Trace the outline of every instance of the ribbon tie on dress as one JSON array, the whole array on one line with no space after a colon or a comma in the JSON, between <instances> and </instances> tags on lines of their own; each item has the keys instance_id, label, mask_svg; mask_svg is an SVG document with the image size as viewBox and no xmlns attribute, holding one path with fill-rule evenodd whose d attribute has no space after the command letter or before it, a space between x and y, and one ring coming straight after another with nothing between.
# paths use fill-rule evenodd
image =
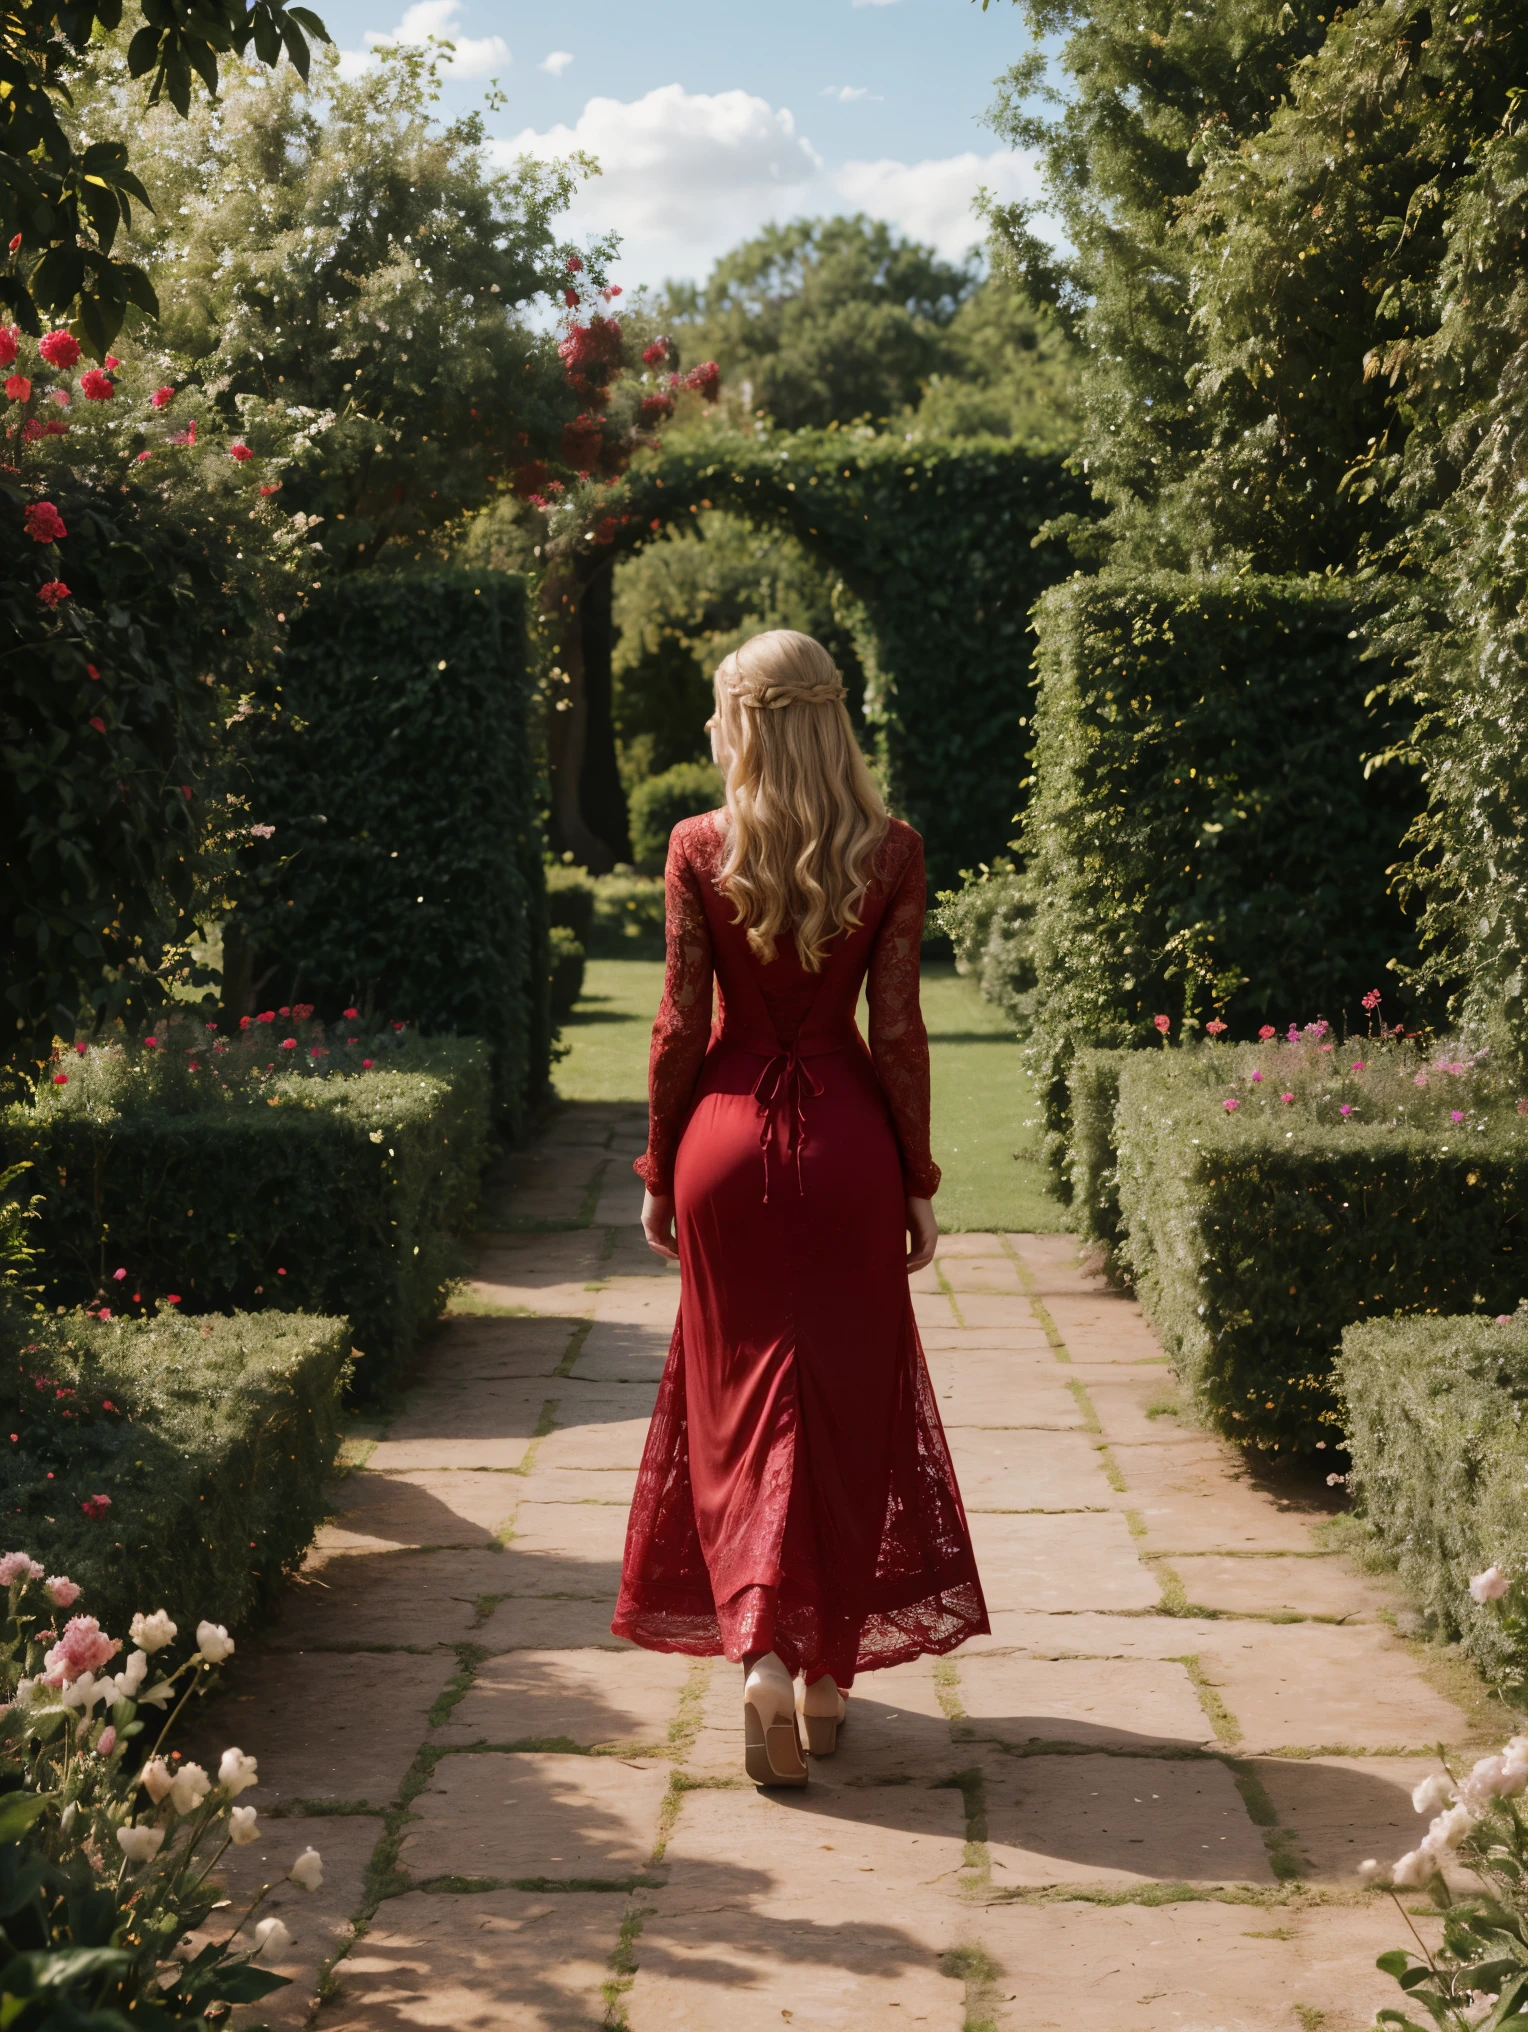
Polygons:
<instances>
[{"instance_id":1,"label":"ribbon tie on dress","mask_svg":"<svg viewBox=\"0 0 1528 2032\"><path fill-rule=\"evenodd\" d=\"M764 1164L764 1204L769 1202L769 1159L775 1123L775 1109L785 1109L787 1159L794 1155L799 1197L802 1193L801 1151L805 1125L804 1096L820 1097L824 1089L803 1060L795 1045L780 1052L765 1065L753 1090L762 1115L759 1140Z\"/></svg>"}]
</instances>

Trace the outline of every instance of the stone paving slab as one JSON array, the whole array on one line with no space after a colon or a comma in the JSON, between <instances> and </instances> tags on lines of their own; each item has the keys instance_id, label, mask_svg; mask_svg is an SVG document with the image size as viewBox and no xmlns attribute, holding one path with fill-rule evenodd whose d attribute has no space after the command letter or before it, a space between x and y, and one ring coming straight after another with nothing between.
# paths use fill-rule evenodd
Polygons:
<instances>
[{"instance_id":1,"label":"stone paving slab","mask_svg":"<svg viewBox=\"0 0 1528 2032\"><path fill-rule=\"evenodd\" d=\"M1006 1350L982 1349L957 1353L938 1351L927 1354L927 1365L944 1425L1064 1430L1080 1427L1086 1420L1075 1396L1057 1376L1057 1365L1047 1348L1043 1356L1019 1357Z\"/></svg>"},{"instance_id":2,"label":"stone paving slab","mask_svg":"<svg viewBox=\"0 0 1528 2032\"><path fill-rule=\"evenodd\" d=\"M1351 1563L1338 1555L1310 1557L1233 1557L1209 1552L1171 1560L1191 1604L1239 1615L1282 1614L1346 1619L1373 1619L1394 1602L1396 1592L1355 1571Z\"/></svg>"},{"instance_id":3,"label":"stone paving slab","mask_svg":"<svg viewBox=\"0 0 1528 2032\"><path fill-rule=\"evenodd\" d=\"M431 1390L460 1384L550 1377L564 1357L574 1322L557 1318L462 1314L447 1317L433 1338L425 1355L424 1368Z\"/></svg>"},{"instance_id":4,"label":"stone paving slab","mask_svg":"<svg viewBox=\"0 0 1528 2032\"><path fill-rule=\"evenodd\" d=\"M385 1473L368 1468L350 1473L336 1491L334 1522L322 1530L316 1543L323 1549L367 1550L490 1543L519 1500L523 1485L516 1476L482 1471Z\"/></svg>"},{"instance_id":5,"label":"stone paving slab","mask_svg":"<svg viewBox=\"0 0 1528 2032\"><path fill-rule=\"evenodd\" d=\"M387 1901L342 1969L339 1998L323 2012L322 2024L336 2032L529 2032L593 2032L604 2018L602 1986L609 1977L608 1957L626 1906L625 1896L593 1893L526 1893L499 1891L470 1897L413 1893Z\"/></svg>"},{"instance_id":6,"label":"stone paving slab","mask_svg":"<svg viewBox=\"0 0 1528 2032\"><path fill-rule=\"evenodd\" d=\"M260 1956L260 1965L288 1978L291 1986L262 2000L257 2011L243 2014L279 2028L305 2026L313 2008L315 1989L323 1967L346 1948L354 1936L353 1915L360 1909L367 1866L383 1828L379 1816L359 1815L270 1818L262 1815L258 1841L226 1850L218 1867L218 1880L235 1913L249 1908L264 1884L274 1886L256 1910L255 1917L278 1916L292 1935L292 1945L281 1957ZM304 1892L285 1876L293 1861L310 1846L320 1851L324 1879L316 1893ZM224 1939L230 1931L232 1918L219 1911L196 1938ZM248 1926L240 1928L239 1947L247 1952L256 1946Z\"/></svg>"},{"instance_id":7,"label":"stone paving slab","mask_svg":"<svg viewBox=\"0 0 1528 2032\"><path fill-rule=\"evenodd\" d=\"M967 1425L949 1426L946 1434L967 1511L1016 1509L1060 1512L1107 1508L1113 1495L1094 1439L1078 1432L1065 1430L990 1429Z\"/></svg>"},{"instance_id":8,"label":"stone paving slab","mask_svg":"<svg viewBox=\"0 0 1528 2032\"><path fill-rule=\"evenodd\" d=\"M1473 1733L1468 1715L1433 1688L1419 1660L1385 1628L1363 1625L1221 1623L1199 1648L1201 1669L1239 1722L1247 1750L1299 1745L1309 1747L1404 1748L1469 1741Z\"/></svg>"},{"instance_id":9,"label":"stone paving slab","mask_svg":"<svg viewBox=\"0 0 1528 2032\"><path fill-rule=\"evenodd\" d=\"M679 1305L679 1277L676 1270L672 1275L639 1278L621 1277L608 1279L592 1299L591 1314L598 1327L608 1328L618 1326L643 1330L666 1345L673 1328Z\"/></svg>"},{"instance_id":10,"label":"stone paving slab","mask_svg":"<svg viewBox=\"0 0 1528 2032\"><path fill-rule=\"evenodd\" d=\"M1213 1735L1184 1664L1175 1659L1047 1659L989 1655L963 1656L959 1676L959 1699L968 1721L957 1734L1023 1747L1052 1740L1123 1749L1175 1744L1182 1748L1213 1744Z\"/></svg>"},{"instance_id":11,"label":"stone paving slab","mask_svg":"<svg viewBox=\"0 0 1528 2032\"><path fill-rule=\"evenodd\" d=\"M967 1295L1006 1295L1020 1300L1019 1312L1022 1318L1028 1318L1028 1307L1023 1302L1023 1286L1019 1267L1012 1257L999 1253L983 1256L960 1254L943 1258L938 1265L940 1287L954 1293L963 1314Z\"/></svg>"},{"instance_id":12,"label":"stone paving slab","mask_svg":"<svg viewBox=\"0 0 1528 2032\"><path fill-rule=\"evenodd\" d=\"M662 1329L656 1325L596 1321L584 1339L570 1371L579 1380L625 1383L638 1382L656 1386L668 1354L672 1328Z\"/></svg>"},{"instance_id":13,"label":"stone paving slab","mask_svg":"<svg viewBox=\"0 0 1528 2032\"><path fill-rule=\"evenodd\" d=\"M519 1556L549 1555L591 1563L613 1563L618 1574L625 1541L626 1517L604 1505L554 1504L524 1501L515 1513L513 1547Z\"/></svg>"},{"instance_id":14,"label":"stone paving slab","mask_svg":"<svg viewBox=\"0 0 1528 2032\"><path fill-rule=\"evenodd\" d=\"M568 1395L557 1402L557 1427L539 1443L536 1466L635 1471L640 1465L651 1412L647 1391L643 1389L630 1416L592 1423L586 1415L584 1405Z\"/></svg>"},{"instance_id":15,"label":"stone paving slab","mask_svg":"<svg viewBox=\"0 0 1528 2032\"><path fill-rule=\"evenodd\" d=\"M991 1612L992 1634L971 1639L955 1654L959 1660L991 1653L1052 1657L1173 1659L1199 1650L1207 1640L1224 1633L1219 1620L1151 1614L1103 1614L1084 1609L1069 1613L1023 1610Z\"/></svg>"},{"instance_id":16,"label":"stone paving slab","mask_svg":"<svg viewBox=\"0 0 1528 2032\"><path fill-rule=\"evenodd\" d=\"M1152 1609L1160 1603L1160 1587L1136 1556L1125 1518L1117 1512L1063 1515L1020 1515L974 1514L969 1521L989 1609Z\"/></svg>"},{"instance_id":17,"label":"stone paving slab","mask_svg":"<svg viewBox=\"0 0 1528 2032\"><path fill-rule=\"evenodd\" d=\"M1420 1781L1441 1768L1435 1755L1416 1758L1258 1758L1251 1765L1299 1856L1305 1879L1351 1893L1358 1887L1357 1866L1366 1859L1393 1860L1414 1846L1429 1823L1415 1814L1410 1794Z\"/></svg>"},{"instance_id":18,"label":"stone paving slab","mask_svg":"<svg viewBox=\"0 0 1528 2032\"><path fill-rule=\"evenodd\" d=\"M489 1657L524 1649L550 1649L565 1648L632 1649L627 1640L614 1636L610 1627L616 1604L613 1589L608 1599L511 1593L497 1599L485 1622L474 1631L474 1640Z\"/></svg>"},{"instance_id":19,"label":"stone paving slab","mask_svg":"<svg viewBox=\"0 0 1528 2032\"><path fill-rule=\"evenodd\" d=\"M670 1769L665 1761L571 1754L504 1754L488 1751L443 1757L414 1803L399 1855L402 1866L421 1886L440 1878L460 1880L552 1880L575 1886L623 1881L645 1872L651 1856Z\"/></svg>"},{"instance_id":20,"label":"stone paving slab","mask_svg":"<svg viewBox=\"0 0 1528 2032\"><path fill-rule=\"evenodd\" d=\"M547 1464L543 1450L538 1449L537 1461L533 1468L518 1480L523 1500L538 1502L600 1502L619 1504L624 1514L633 1498L636 1476L633 1469L552 1466Z\"/></svg>"},{"instance_id":21,"label":"stone paving slab","mask_svg":"<svg viewBox=\"0 0 1528 2032\"><path fill-rule=\"evenodd\" d=\"M477 1620L477 1599L512 1587L516 1563L501 1552L474 1550L361 1552L339 1556L313 1554L263 1637L264 1648L288 1653L341 1648L450 1645L470 1640Z\"/></svg>"},{"instance_id":22,"label":"stone paving slab","mask_svg":"<svg viewBox=\"0 0 1528 2032\"><path fill-rule=\"evenodd\" d=\"M480 1669L471 1688L436 1733L436 1740L449 1747L478 1743L501 1747L533 1740L558 1740L587 1749L617 1745L665 1745L688 1674L688 1660L668 1655L637 1651L624 1658L602 1650L518 1650L489 1660Z\"/></svg>"}]
</instances>

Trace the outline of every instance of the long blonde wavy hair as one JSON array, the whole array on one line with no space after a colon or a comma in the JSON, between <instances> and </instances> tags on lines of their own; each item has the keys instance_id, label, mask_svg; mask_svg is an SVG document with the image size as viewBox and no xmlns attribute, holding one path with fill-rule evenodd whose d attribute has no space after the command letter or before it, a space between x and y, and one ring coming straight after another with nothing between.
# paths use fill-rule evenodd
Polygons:
<instances>
[{"instance_id":1,"label":"long blonde wavy hair","mask_svg":"<svg viewBox=\"0 0 1528 2032\"><path fill-rule=\"evenodd\" d=\"M722 662L715 673L718 759L726 770L727 848L718 878L755 953L765 964L774 959L779 936L793 933L802 965L820 972L831 939L860 925L859 909L869 882L872 860L887 830L887 812L852 732L840 675L827 651L810 636L780 628L754 636Z\"/></svg>"}]
</instances>

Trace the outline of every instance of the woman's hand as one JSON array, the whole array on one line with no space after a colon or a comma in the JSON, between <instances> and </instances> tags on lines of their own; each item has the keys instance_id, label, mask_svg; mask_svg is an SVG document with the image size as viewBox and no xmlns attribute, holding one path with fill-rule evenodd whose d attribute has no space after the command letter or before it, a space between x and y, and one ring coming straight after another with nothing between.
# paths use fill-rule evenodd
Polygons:
<instances>
[{"instance_id":1,"label":"woman's hand","mask_svg":"<svg viewBox=\"0 0 1528 2032\"><path fill-rule=\"evenodd\" d=\"M907 1257L907 1268L910 1274L926 1267L933 1260L937 1246L939 1231L932 1203L929 1199L909 1196L906 1200L906 1225L912 1242Z\"/></svg>"},{"instance_id":2,"label":"woman's hand","mask_svg":"<svg viewBox=\"0 0 1528 2032\"><path fill-rule=\"evenodd\" d=\"M650 1191L645 1191L641 1221L647 1244L652 1251L664 1259L677 1262L679 1258L674 1232L675 1214L674 1201L672 1195L656 1196Z\"/></svg>"}]
</instances>

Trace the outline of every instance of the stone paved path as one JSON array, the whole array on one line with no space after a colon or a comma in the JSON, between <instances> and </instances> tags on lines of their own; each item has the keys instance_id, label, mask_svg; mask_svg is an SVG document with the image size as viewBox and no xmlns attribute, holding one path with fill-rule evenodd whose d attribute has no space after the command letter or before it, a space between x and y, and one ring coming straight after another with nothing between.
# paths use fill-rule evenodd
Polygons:
<instances>
[{"instance_id":1,"label":"stone paved path","mask_svg":"<svg viewBox=\"0 0 1528 2032\"><path fill-rule=\"evenodd\" d=\"M268 1839L235 1855L241 1879L257 1882L311 1840L324 1854L327 1883L311 1901L285 1885L274 1902L296 1937L283 2022L342 2032L423 2028L735 2032L921 2025L942 2032L1349 2032L1397 1996L1373 1958L1403 1935L1394 1908L1354 1884L1358 1860L1400 1853L1416 1824L1406 1795L1437 1745L1500 1739L1470 1680L1442 1683L1423 1649L1395 1635L1391 1595L1322 1544L1322 1512L1256 1486L1238 1455L1175 1416L1171 1375L1135 1306L1081 1272L1067 1237L954 1235L918 1283L916 1306L976 1537L994 1632L953 1658L868 1676L856 1691L838 1757L818 1763L806 1793L760 1794L741 1777L738 1669L636 1652L608 1635L629 1495L677 1301L677 1278L642 1249L630 1158L644 1140L640 1109L568 1108L542 1145L515 1161L478 1253L473 1315L446 1324L403 1410L353 1450L335 1511L278 1625L245 1648L212 1732L259 1754Z\"/></svg>"}]
</instances>

